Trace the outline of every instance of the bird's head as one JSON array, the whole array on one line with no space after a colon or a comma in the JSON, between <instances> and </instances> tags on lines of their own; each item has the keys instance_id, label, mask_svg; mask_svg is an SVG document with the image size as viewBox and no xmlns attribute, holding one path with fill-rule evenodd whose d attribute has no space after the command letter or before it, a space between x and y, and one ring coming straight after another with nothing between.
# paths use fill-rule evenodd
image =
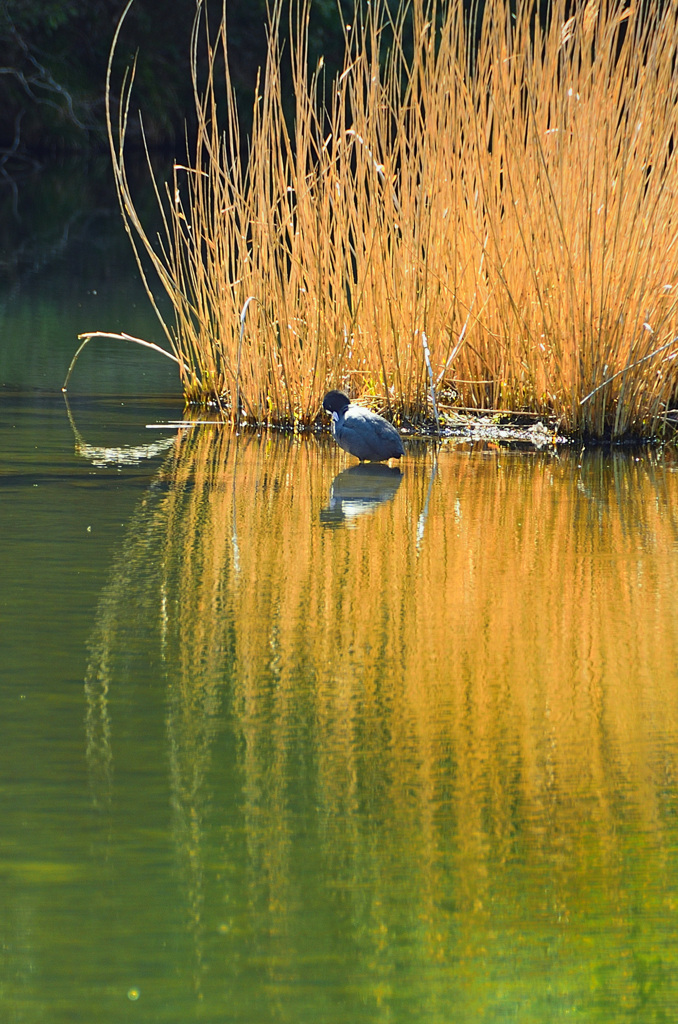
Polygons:
<instances>
[{"instance_id":1,"label":"bird's head","mask_svg":"<svg viewBox=\"0 0 678 1024\"><path fill-rule=\"evenodd\" d=\"M336 390L331 390L325 396L323 402L323 408L327 413L340 415L345 413L350 403L350 399L344 392Z\"/></svg>"}]
</instances>

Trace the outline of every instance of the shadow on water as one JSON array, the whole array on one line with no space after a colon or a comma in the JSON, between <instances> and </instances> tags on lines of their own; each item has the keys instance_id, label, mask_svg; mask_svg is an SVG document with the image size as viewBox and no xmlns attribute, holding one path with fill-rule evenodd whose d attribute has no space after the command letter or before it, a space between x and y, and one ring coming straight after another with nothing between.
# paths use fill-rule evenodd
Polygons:
<instances>
[{"instance_id":1,"label":"shadow on water","mask_svg":"<svg viewBox=\"0 0 678 1024\"><path fill-rule=\"evenodd\" d=\"M382 464L364 463L351 466L337 474L330 488L329 504L320 513L320 521L324 526L335 527L349 525L358 517L373 512L381 504L393 500L402 481L402 474L399 468Z\"/></svg>"},{"instance_id":2,"label":"shadow on water","mask_svg":"<svg viewBox=\"0 0 678 1024\"><path fill-rule=\"evenodd\" d=\"M678 472L670 459L594 454L584 459L494 452L482 457L444 446L434 473L429 459L404 464L404 472L344 464L325 438L253 437L207 427L175 438L157 479L135 512L97 609L86 672L87 756L93 799L106 818L116 787L116 741L134 671L150 671L162 701L177 877L167 872L166 899L184 904L192 986L207 1016L227 1004L232 1020L423 1020L554 1021L578 1012L588 1020L649 1021L678 1003L675 882L678 877L678 623L677 608ZM155 1007L165 1021L182 1002L176 978ZM352 520L352 530L322 529Z\"/></svg>"}]
</instances>

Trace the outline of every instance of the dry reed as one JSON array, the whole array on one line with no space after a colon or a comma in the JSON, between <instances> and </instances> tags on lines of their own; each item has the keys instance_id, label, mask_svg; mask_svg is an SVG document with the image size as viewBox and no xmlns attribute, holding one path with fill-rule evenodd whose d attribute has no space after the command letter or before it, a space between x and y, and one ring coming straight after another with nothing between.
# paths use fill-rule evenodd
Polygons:
<instances>
[{"instance_id":1,"label":"dry reed","mask_svg":"<svg viewBox=\"0 0 678 1024\"><path fill-rule=\"evenodd\" d=\"M481 23L464 13L462 1L414 0L392 16L385 0L361 6L346 33L344 70L326 90L322 67L308 68L309 0L300 0L289 22L289 46L295 102L293 127L285 121L279 2L272 7L268 57L256 95L248 155L242 154L235 96L229 79L225 18L215 36L195 25L192 50L198 130L190 161L175 167L172 183L156 189L165 231L157 246L140 223L125 173L124 144L133 75L125 83L116 132L108 112L117 189L129 234L150 258L174 307L175 323L163 325L180 369L187 401L217 403L235 419L305 425L317 418L323 393L331 384L374 400L395 418L431 415L423 339L426 335L438 393L453 388L462 407L531 411L557 417L565 431L593 436L656 435L663 431L677 389L678 319L678 181L676 171L678 5L652 1L627 5L625 0L590 0L571 15L568 0L553 0L545 22L535 0L512 7L507 0L486 4ZM224 120L216 113L217 67L226 63ZM202 92L198 82L199 46L207 46L208 76ZM245 328L241 331L241 311L252 296Z\"/></svg>"}]
</instances>

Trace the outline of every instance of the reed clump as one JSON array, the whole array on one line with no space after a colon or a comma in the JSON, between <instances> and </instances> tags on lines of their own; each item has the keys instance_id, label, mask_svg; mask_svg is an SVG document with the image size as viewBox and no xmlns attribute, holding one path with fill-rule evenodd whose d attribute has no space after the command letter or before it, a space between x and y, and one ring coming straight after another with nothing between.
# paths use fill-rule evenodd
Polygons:
<instances>
[{"instance_id":1,"label":"reed clump","mask_svg":"<svg viewBox=\"0 0 678 1024\"><path fill-rule=\"evenodd\" d=\"M124 217L140 258L145 249L173 305L174 323L163 323L189 402L217 403L234 418L241 415L258 422L309 424L318 416L324 390L337 385L374 400L393 417L424 418L431 410L423 338L427 338L436 389L466 408L533 412L558 418L566 432L598 437L661 434L669 423L678 385L678 181L675 146L678 139L678 4L593 0L574 8L567 0L553 0L544 19L538 1L486 3L482 17L466 14L461 0L413 0L393 14L384 0L360 6L345 31L345 67L330 85L308 62L309 2L300 0L290 21L287 59L291 61L295 108L293 125L285 121L279 3L272 5L267 64L261 73L248 152L242 153L235 97L229 77L225 18L215 34L195 26L192 49L198 130L189 161L175 166L172 181L155 189L164 216L161 240L149 238L135 210L125 171L124 146L132 79L126 81L116 129L108 116L115 175ZM207 46L209 73L201 90L197 72L199 47ZM225 65L224 102L217 112L217 68Z\"/></svg>"}]
</instances>

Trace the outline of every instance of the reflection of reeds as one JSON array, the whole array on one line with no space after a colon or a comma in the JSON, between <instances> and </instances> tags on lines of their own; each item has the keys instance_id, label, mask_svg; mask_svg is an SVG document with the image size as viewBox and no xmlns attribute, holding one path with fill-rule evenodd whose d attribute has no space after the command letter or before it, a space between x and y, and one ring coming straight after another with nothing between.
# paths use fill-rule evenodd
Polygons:
<instances>
[{"instance_id":1,"label":"reflection of reeds","mask_svg":"<svg viewBox=\"0 0 678 1024\"><path fill-rule=\"evenodd\" d=\"M281 81L280 4L273 4L269 54L256 101L248 159L240 152L237 105L227 76L225 121L218 123L214 79L226 42L224 26L208 46L210 72L203 99L197 99L198 141L189 162L176 168L164 202L165 235L160 255L138 219L126 177L123 153L128 92L123 99L118 142L111 142L123 215L145 247L175 308L176 322L168 336L180 361L186 396L195 401L215 400L258 421L308 422L316 417L326 385L341 381L358 394L377 395L388 411L416 416L428 409L423 335L427 336L436 383L453 387L464 407L533 410L557 416L567 430L593 434L656 433L676 390L677 270L675 250L678 87L675 73L678 8L673 4L589 0L571 18L568 0L553 0L541 28L538 2L484 4L482 25L470 29L461 0L442 5L419 0L391 15L385 0L373 0L347 31L345 65L322 107L323 71L307 69L308 3L300 2L290 46L295 102L294 129L286 127ZM253 296L245 331L240 335L240 312ZM194 75L199 34L193 38Z\"/></svg>"},{"instance_id":2,"label":"reflection of reeds","mask_svg":"<svg viewBox=\"0 0 678 1024\"><path fill-rule=\"evenodd\" d=\"M456 900L482 917L493 881L482 872L492 858L517 854L536 867L541 856L567 846L573 828L589 837L580 857L613 858L621 808L657 834L666 827L665 780L678 772L675 755L661 738L678 734L675 675L678 653L673 571L667 557L678 541L677 480L672 467L656 460L597 454L582 460L498 453L482 458L443 449L429 496L429 467L410 467L395 497L349 530L324 530L319 519L341 457L321 441L284 437L234 437L225 431L199 428L175 447L140 511L102 601L88 669L89 753L94 769L101 749L112 763L108 721L97 739L97 715L112 698L127 651L129 621L144 622L147 643L160 653L167 689L167 725L177 841L186 858L195 928L200 930L203 911L205 816L213 747L227 715L237 733L240 826L252 868L251 883L285 931L292 898L295 801L303 797L316 806L328 877L360 889L400 851L422 898L422 915L434 913L453 848L474 865L459 883ZM580 897L574 887L558 897L574 913ZM418 536L417 521L427 499L430 505L424 537Z\"/></svg>"}]
</instances>

